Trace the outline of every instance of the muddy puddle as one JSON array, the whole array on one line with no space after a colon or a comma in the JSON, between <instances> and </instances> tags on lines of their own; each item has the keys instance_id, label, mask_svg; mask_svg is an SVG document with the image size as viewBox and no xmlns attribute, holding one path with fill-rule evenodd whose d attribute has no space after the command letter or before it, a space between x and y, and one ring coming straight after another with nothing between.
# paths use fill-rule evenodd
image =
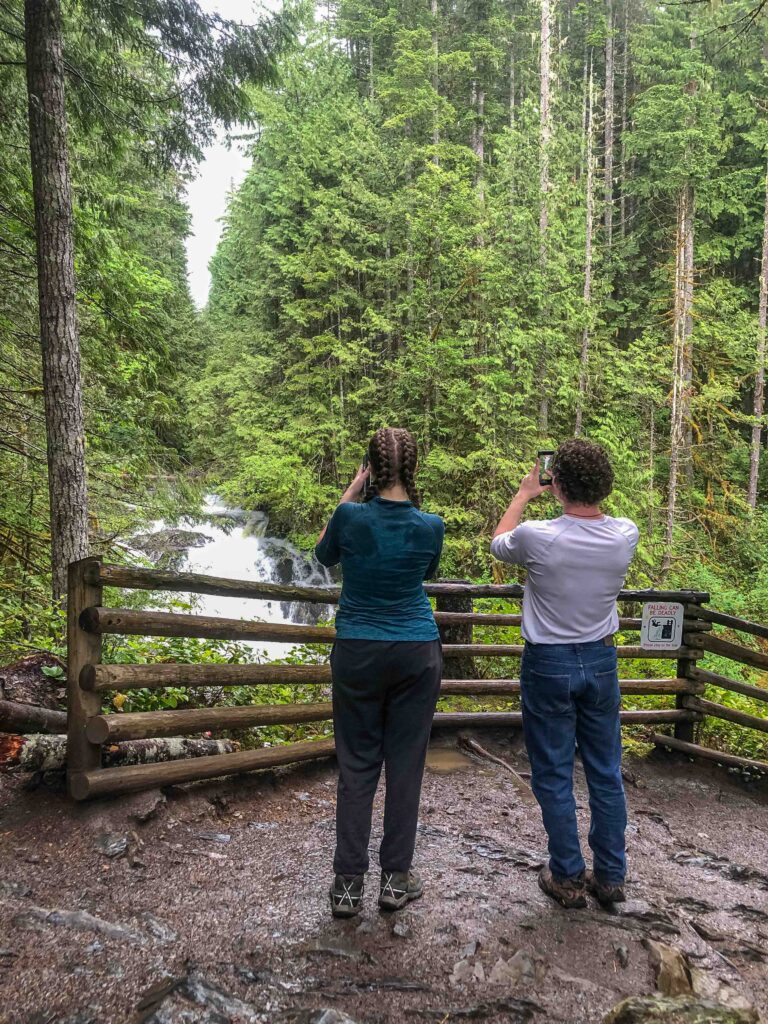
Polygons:
<instances>
[{"instance_id":1,"label":"muddy puddle","mask_svg":"<svg viewBox=\"0 0 768 1024\"><path fill-rule=\"evenodd\" d=\"M443 775L466 771L477 766L473 760L453 747L433 746L428 751L426 762L426 770L434 774Z\"/></svg>"}]
</instances>

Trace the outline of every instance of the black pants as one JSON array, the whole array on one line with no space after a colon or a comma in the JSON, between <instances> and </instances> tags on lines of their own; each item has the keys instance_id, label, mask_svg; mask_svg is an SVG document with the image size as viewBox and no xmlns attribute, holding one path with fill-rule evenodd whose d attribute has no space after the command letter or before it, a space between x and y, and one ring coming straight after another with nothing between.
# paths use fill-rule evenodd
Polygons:
<instances>
[{"instance_id":1,"label":"black pants","mask_svg":"<svg viewBox=\"0 0 768 1024\"><path fill-rule=\"evenodd\" d=\"M380 867L386 871L408 871L412 863L425 758L442 672L442 654L440 640L424 642L396 641L336 640L331 654L334 728L339 772L337 799L337 842L333 871L353 876L368 871L368 854L373 802L381 771L385 765L386 790L383 839L380 850Z\"/></svg>"}]
</instances>

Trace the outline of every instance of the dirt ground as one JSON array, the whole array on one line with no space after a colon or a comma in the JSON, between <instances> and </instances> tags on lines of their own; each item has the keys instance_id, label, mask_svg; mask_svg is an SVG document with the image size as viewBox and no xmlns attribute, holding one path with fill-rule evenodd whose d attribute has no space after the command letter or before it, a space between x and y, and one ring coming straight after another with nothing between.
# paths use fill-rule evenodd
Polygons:
<instances>
[{"instance_id":1,"label":"dirt ground","mask_svg":"<svg viewBox=\"0 0 768 1024\"><path fill-rule=\"evenodd\" d=\"M614 915L598 908L567 912L548 900L536 886L536 869L544 859L545 840L537 807L526 800L509 773L495 763L458 754L455 736L443 735L433 745L424 787L416 866L427 882L424 897L396 915L383 915L376 907L381 800L377 799L369 889L362 917L345 923L331 919L327 895L332 852L335 774L333 762L76 806L47 786L29 790L20 777L0 780L0 1020L5 1024L240 1022L391 1024L410 1021L595 1022L626 995L654 991L649 938L683 950L698 987L733 998L739 993L768 1015L768 788L661 752L626 761L630 868L627 903ZM482 734L480 743L525 771L527 766L518 736ZM587 800L581 768L576 779L581 821L586 836Z\"/></svg>"}]
</instances>

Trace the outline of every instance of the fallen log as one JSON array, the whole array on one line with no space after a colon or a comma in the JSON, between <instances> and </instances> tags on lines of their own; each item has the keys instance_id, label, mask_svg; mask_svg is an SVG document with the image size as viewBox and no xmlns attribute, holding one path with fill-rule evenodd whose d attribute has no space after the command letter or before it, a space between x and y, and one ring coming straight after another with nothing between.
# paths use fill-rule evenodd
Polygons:
<instances>
[{"instance_id":1,"label":"fallen log","mask_svg":"<svg viewBox=\"0 0 768 1024\"><path fill-rule=\"evenodd\" d=\"M156 763L238 752L240 744L232 740L173 738L140 739L104 745L102 753L102 764L104 768L110 767ZM67 735L50 735L36 734L30 735L0 734L0 771L16 770L33 772L61 770L66 768Z\"/></svg>"},{"instance_id":2,"label":"fallen log","mask_svg":"<svg viewBox=\"0 0 768 1024\"><path fill-rule=\"evenodd\" d=\"M7 700L0 700L0 732L22 733L27 732L35 732L60 733L67 730L67 717L65 712L53 710L35 705L25 704Z\"/></svg>"}]
</instances>

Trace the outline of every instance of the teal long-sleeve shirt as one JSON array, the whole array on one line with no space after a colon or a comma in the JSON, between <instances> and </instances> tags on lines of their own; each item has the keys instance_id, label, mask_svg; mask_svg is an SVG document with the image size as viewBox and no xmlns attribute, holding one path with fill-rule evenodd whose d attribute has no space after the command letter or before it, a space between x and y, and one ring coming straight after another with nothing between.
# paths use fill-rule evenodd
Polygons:
<instances>
[{"instance_id":1,"label":"teal long-sleeve shirt","mask_svg":"<svg viewBox=\"0 0 768 1024\"><path fill-rule=\"evenodd\" d=\"M318 561L329 567L341 563L343 581L336 621L336 632L339 639L430 641L438 638L439 634L423 583L437 572L444 536L444 522L439 516L421 511L409 501L395 501L376 497L365 503L343 503L337 507L315 552Z\"/></svg>"}]
</instances>

